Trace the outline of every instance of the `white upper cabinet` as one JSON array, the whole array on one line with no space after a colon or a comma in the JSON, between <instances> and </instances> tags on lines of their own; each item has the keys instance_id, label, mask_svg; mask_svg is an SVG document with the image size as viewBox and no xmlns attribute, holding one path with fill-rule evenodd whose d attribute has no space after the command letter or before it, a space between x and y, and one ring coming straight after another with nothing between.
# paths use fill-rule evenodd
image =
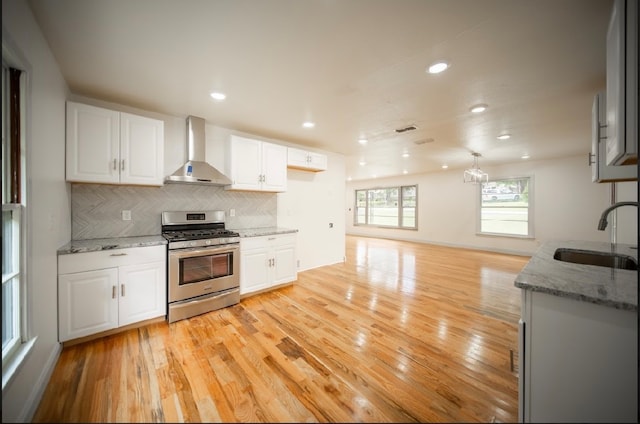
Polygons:
<instances>
[{"instance_id":1,"label":"white upper cabinet","mask_svg":"<svg viewBox=\"0 0 640 424\"><path fill-rule=\"evenodd\" d=\"M66 131L66 181L113 184L154 185L163 185L164 175L164 121L79 103L67 102Z\"/></svg>"},{"instance_id":2,"label":"white upper cabinet","mask_svg":"<svg viewBox=\"0 0 640 424\"><path fill-rule=\"evenodd\" d=\"M229 138L227 166L226 174L230 176L232 183L224 189L233 190L265 191L274 192L286 192L287 180L287 147L254 139L233 135Z\"/></svg>"},{"instance_id":3,"label":"white upper cabinet","mask_svg":"<svg viewBox=\"0 0 640 424\"><path fill-rule=\"evenodd\" d=\"M594 98L592 113L592 146L589 163L592 168L592 182L605 182L628 181L637 180L637 165L610 166L606 164L606 140L607 134L605 108L605 92L600 92Z\"/></svg>"},{"instance_id":4,"label":"white upper cabinet","mask_svg":"<svg viewBox=\"0 0 640 424\"><path fill-rule=\"evenodd\" d=\"M638 0L615 0L607 32L606 71L606 165L622 165L637 164L638 115Z\"/></svg>"},{"instance_id":5,"label":"white upper cabinet","mask_svg":"<svg viewBox=\"0 0 640 424\"><path fill-rule=\"evenodd\" d=\"M321 171L325 171L327 168L327 155L322 154L289 147L287 150L287 164L288 168L312 171L314 172Z\"/></svg>"}]
</instances>

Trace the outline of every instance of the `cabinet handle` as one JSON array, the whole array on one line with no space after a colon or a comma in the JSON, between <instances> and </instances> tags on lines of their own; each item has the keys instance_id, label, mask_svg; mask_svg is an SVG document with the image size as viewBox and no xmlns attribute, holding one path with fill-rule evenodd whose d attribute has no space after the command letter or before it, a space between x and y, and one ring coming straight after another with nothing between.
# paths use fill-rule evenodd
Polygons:
<instances>
[{"instance_id":1,"label":"cabinet handle","mask_svg":"<svg viewBox=\"0 0 640 424\"><path fill-rule=\"evenodd\" d=\"M121 161L121 170L124 170L125 168L125 161L123 158Z\"/></svg>"},{"instance_id":2,"label":"cabinet handle","mask_svg":"<svg viewBox=\"0 0 640 424\"><path fill-rule=\"evenodd\" d=\"M113 287L112 285L112 299L115 299L117 295L116 288L115 284Z\"/></svg>"},{"instance_id":3,"label":"cabinet handle","mask_svg":"<svg viewBox=\"0 0 640 424\"><path fill-rule=\"evenodd\" d=\"M117 159L114 158L113 161L113 170L116 170L117 168Z\"/></svg>"},{"instance_id":4,"label":"cabinet handle","mask_svg":"<svg viewBox=\"0 0 640 424\"><path fill-rule=\"evenodd\" d=\"M595 154L589 153L588 154L588 165L590 166L596 162L592 161L592 158L595 158Z\"/></svg>"},{"instance_id":5,"label":"cabinet handle","mask_svg":"<svg viewBox=\"0 0 640 424\"><path fill-rule=\"evenodd\" d=\"M514 357L514 353L513 349L510 349L510 370L512 373L515 372Z\"/></svg>"},{"instance_id":6,"label":"cabinet handle","mask_svg":"<svg viewBox=\"0 0 640 424\"><path fill-rule=\"evenodd\" d=\"M607 136L605 135L603 130L607 128L608 125L606 124L601 124L600 126L599 124L599 129L598 136L599 140L606 140L607 138Z\"/></svg>"},{"instance_id":7,"label":"cabinet handle","mask_svg":"<svg viewBox=\"0 0 640 424\"><path fill-rule=\"evenodd\" d=\"M275 237L269 237L268 240L270 241L275 240Z\"/></svg>"},{"instance_id":8,"label":"cabinet handle","mask_svg":"<svg viewBox=\"0 0 640 424\"><path fill-rule=\"evenodd\" d=\"M113 253L109 255L113 257L121 256L125 256L128 254L126 253Z\"/></svg>"},{"instance_id":9,"label":"cabinet handle","mask_svg":"<svg viewBox=\"0 0 640 424\"><path fill-rule=\"evenodd\" d=\"M125 285L123 284L121 284L121 297L124 297L125 295Z\"/></svg>"}]
</instances>

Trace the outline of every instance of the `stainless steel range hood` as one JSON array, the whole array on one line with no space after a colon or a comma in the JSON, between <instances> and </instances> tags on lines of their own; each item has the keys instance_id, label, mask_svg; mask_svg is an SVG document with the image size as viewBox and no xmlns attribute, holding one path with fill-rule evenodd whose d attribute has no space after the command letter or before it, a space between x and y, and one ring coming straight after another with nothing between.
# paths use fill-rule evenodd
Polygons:
<instances>
[{"instance_id":1,"label":"stainless steel range hood","mask_svg":"<svg viewBox=\"0 0 640 424\"><path fill-rule=\"evenodd\" d=\"M188 143L187 147L188 161L171 175L166 178L165 182L170 183L190 183L222 186L231 184L231 180L225 175L209 164L205 162L205 119L193 116L188 116L187 121L187 137Z\"/></svg>"}]
</instances>

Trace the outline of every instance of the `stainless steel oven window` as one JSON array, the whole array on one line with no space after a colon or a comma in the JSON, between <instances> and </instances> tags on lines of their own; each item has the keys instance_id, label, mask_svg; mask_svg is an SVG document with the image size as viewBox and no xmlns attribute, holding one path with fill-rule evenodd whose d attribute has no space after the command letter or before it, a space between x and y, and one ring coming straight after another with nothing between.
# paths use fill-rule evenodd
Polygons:
<instances>
[{"instance_id":1,"label":"stainless steel oven window","mask_svg":"<svg viewBox=\"0 0 640 424\"><path fill-rule=\"evenodd\" d=\"M179 284L184 285L233 275L233 258L234 256L232 252L216 254L207 256L193 257L186 257L179 260L180 274Z\"/></svg>"}]
</instances>

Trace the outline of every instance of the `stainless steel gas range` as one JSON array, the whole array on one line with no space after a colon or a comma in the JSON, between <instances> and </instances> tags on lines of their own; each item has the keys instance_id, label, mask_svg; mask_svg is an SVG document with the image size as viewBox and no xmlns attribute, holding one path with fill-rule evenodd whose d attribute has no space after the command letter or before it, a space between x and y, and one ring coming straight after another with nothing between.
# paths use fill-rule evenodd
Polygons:
<instances>
[{"instance_id":1,"label":"stainless steel gas range","mask_svg":"<svg viewBox=\"0 0 640 424\"><path fill-rule=\"evenodd\" d=\"M170 323L204 313L236 304L240 302L239 281L239 234L225 228L225 211L168 211L162 213L162 234L168 242L168 273L168 313L167 318Z\"/></svg>"}]
</instances>

